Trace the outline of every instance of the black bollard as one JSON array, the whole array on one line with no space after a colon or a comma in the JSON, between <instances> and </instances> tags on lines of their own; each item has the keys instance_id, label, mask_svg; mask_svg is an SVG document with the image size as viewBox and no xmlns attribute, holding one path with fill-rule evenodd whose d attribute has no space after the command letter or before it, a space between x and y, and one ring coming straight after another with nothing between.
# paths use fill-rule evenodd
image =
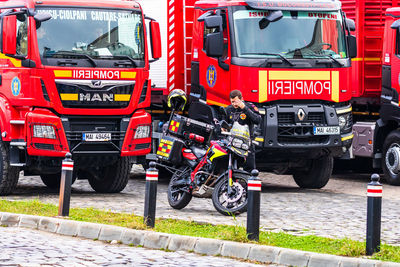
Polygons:
<instances>
[{"instance_id":1,"label":"black bollard","mask_svg":"<svg viewBox=\"0 0 400 267\"><path fill-rule=\"evenodd\" d=\"M368 203L367 204L367 226L366 249L366 254L371 255L376 252L380 252L380 246L381 224L381 217L382 195L382 184L378 183L380 178L378 174L373 174L371 177L371 181L368 185L367 192Z\"/></svg>"},{"instance_id":2,"label":"black bollard","mask_svg":"<svg viewBox=\"0 0 400 267\"><path fill-rule=\"evenodd\" d=\"M260 215L260 203L261 185L261 181L258 177L259 171L255 169L251 173L251 177L248 181L248 196L247 219L247 235L249 240L253 240L258 241L259 239Z\"/></svg>"},{"instance_id":3,"label":"black bollard","mask_svg":"<svg viewBox=\"0 0 400 267\"><path fill-rule=\"evenodd\" d=\"M74 163L73 162L71 153L67 153L64 160L62 162L62 168L60 186L59 201L59 205L58 216L69 216L70 201L72 180L73 168Z\"/></svg>"},{"instance_id":4,"label":"black bollard","mask_svg":"<svg viewBox=\"0 0 400 267\"><path fill-rule=\"evenodd\" d=\"M158 176L158 171L155 167L156 163L152 161L149 165L150 167L146 172L146 178L145 195L144 218L144 223L149 227L154 228L155 223L156 203L157 190Z\"/></svg>"}]
</instances>

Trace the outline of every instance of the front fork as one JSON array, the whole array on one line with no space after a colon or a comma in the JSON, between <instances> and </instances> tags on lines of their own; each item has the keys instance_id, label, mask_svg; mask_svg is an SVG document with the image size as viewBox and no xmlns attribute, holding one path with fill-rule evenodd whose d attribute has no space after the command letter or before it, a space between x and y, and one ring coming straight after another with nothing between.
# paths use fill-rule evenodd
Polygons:
<instances>
[{"instance_id":1,"label":"front fork","mask_svg":"<svg viewBox=\"0 0 400 267\"><path fill-rule=\"evenodd\" d=\"M228 188L227 192L229 196L232 192L233 180L233 171L232 164L233 166L232 162L233 158L232 160L232 153L229 153L228 168Z\"/></svg>"}]
</instances>

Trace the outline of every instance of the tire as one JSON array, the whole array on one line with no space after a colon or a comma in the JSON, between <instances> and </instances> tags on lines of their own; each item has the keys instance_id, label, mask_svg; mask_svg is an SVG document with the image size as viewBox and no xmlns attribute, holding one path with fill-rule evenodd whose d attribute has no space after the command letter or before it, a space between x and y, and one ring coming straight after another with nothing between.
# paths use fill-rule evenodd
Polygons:
<instances>
[{"instance_id":1,"label":"tire","mask_svg":"<svg viewBox=\"0 0 400 267\"><path fill-rule=\"evenodd\" d=\"M388 183L392 185L400 185L400 131L395 130L391 132L386 138L383 145L383 149L382 168L385 175L385 178Z\"/></svg>"},{"instance_id":2,"label":"tire","mask_svg":"<svg viewBox=\"0 0 400 267\"><path fill-rule=\"evenodd\" d=\"M334 161L332 156L325 156L317 159L310 160L310 163L308 169L302 170L295 170L293 176L296 183L300 188L313 189L320 189L324 187L328 182L332 174L333 166Z\"/></svg>"},{"instance_id":3,"label":"tire","mask_svg":"<svg viewBox=\"0 0 400 267\"><path fill-rule=\"evenodd\" d=\"M44 185L45 184L48 188L53 189L58 189L60 188L61 178L61 173L57 173L55 174L41 174L40 177ZM71 186L76 180L76 175L74 175L73 174Z\"/></svg>"},{"instance_id":4,"label":"tire","mask_svg":"<svg viewBox=\"0 0 400 267\"><path fill-rule=\"evenodd\" d=\"M8 195L14 191L17 186L19 177L19 168L11 166L10 165L10 161L9 148L0 138L0 195L3 196Z\"/></svg>"},{"instance_id":5,"label":"tire","mask_svg":"<svg viewBox=\"0 0 400 267\"><path fill-rule=\"evenodd\" d=\"M233 193L231 196L227 196L228 180L226 176L221 179L216 185L213 191L212 196L212 201L215 208L218 212L222 214L227 216L236 215L241 213L247 211L247 201L248 203L247 194L247 185L248 175L240 174L234 174L233 181Z\"/></svg>"},{"instance_id":6,"label":"tire","mask_svg":"<svg viewBox=\"0 0 400 267\"><path fill-rule=\"evenodd\" d=\"M188 192L181 190L182 186L176 186L175 183L182 178L175 173L172 177L169 183L167 192L167 196L169 204L172 208L177 209L182 209L188 205L192 198L192 194Z\"/></svg>"},{"instance_id":7,"label":"tire","mask_svg":"<svg viewBox=\"0 0 400 267\"><path fill-rule=\"evenodd\" d=\"M131 165L129 162L129 157L121 157L113 164L100 169L100 171L96 172L96 175L91 175L93 174L88 175L88 179L89 183L94 190L99 193L118 193L122 191L126 186L129 180L130 170Z\"/></svg>"}]
</instances>

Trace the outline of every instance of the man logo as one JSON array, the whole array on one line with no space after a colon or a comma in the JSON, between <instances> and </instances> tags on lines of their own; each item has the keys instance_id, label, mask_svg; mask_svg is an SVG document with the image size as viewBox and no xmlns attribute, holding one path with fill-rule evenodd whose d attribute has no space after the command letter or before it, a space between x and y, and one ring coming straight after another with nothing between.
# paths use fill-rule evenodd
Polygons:
<instances>
[{"instance_id":1,"label":"man logo","mask_svg":"<svg viewBox=\"0 0 400 267\"><path fill-rule=\"evenodd\" d=\"M91 83L93 88L100 88L102 87L102 83L101 80L92 80Z\"/></svg>"},{"instance_id":2,"label":"man logo","mask_svg":"<svg viewBox=\"0 0 400 267\"><path fill-rule=\"evenodd\" d=\"M300 121L303 121L305 119L306 115L305 111L303 109L299 109L297 113L297 116Z\"/></svg>"}]
</instances>

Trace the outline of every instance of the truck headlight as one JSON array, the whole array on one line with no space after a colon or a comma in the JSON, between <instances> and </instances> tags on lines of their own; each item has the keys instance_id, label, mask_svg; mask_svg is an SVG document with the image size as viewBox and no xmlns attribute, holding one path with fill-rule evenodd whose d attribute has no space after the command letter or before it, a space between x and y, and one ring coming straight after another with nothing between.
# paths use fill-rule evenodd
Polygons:
<instances>
[{"instance_id":1,"label":"truck headlight","mask_svg":"<svg viewBox=\"0 0 400 267\"><path fill-rule=\"evenodd\" d=\"M33 126L33 137L37 138L56 139L56 136L54 127L50 125L41 125L37 124Z\"/></svg>"},{"instance_id":2,"label":"truck headlight","mask_svg":"<svg viewBox=\"0 0 400 267\"><path fill-rule=\"evenodd\" d=\"M136 128L134 139L150 138L150 125L141 125Z\"/></svg>"}]
</instances>

